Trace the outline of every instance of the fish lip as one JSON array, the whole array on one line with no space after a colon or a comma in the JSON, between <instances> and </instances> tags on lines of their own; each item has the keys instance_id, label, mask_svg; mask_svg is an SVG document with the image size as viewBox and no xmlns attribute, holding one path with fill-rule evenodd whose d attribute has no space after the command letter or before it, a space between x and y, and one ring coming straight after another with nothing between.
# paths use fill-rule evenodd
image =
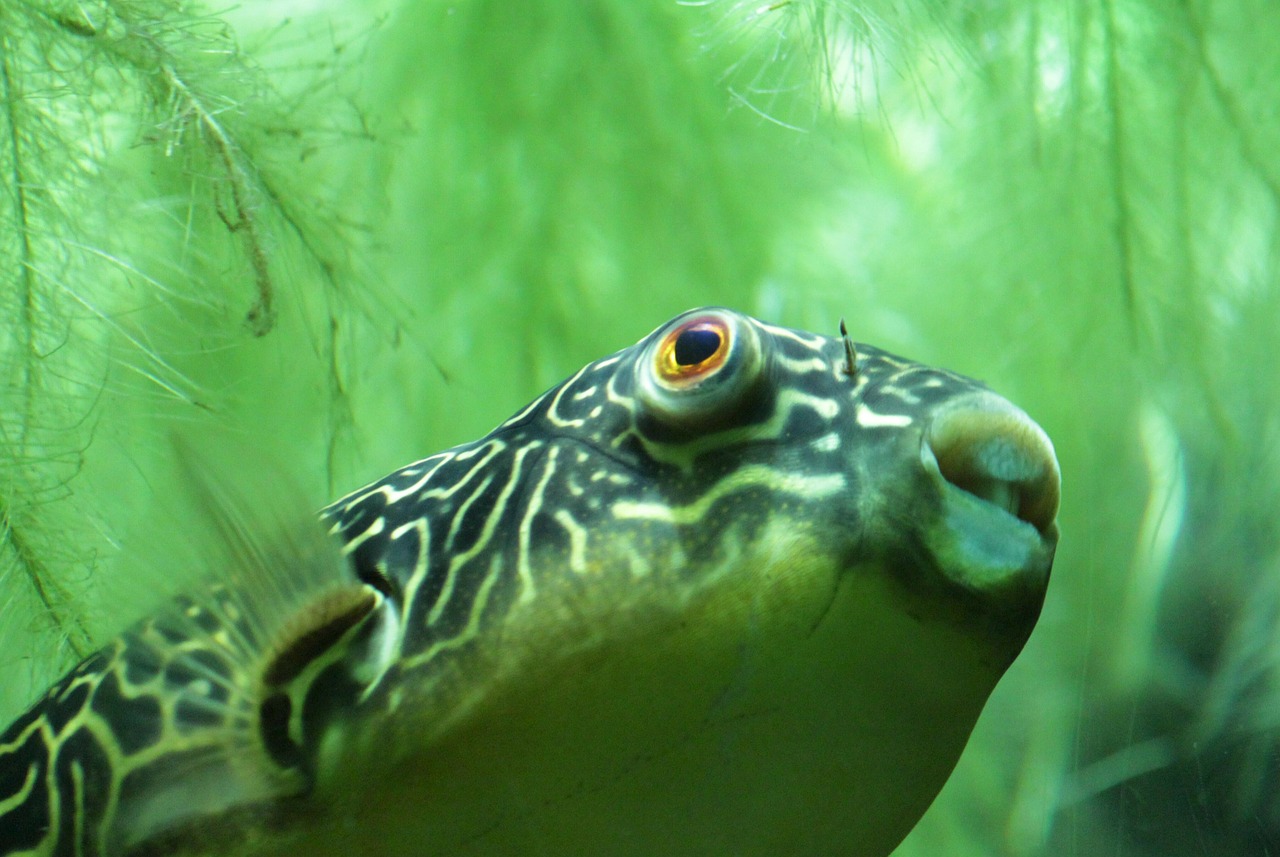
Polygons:
<instances>
[{"instance_id":1,"label":"fish lip","mask_svg":"<svg viewBox=\"0 0 1280 857\"><path fill-rule=\"evenodd\" d=\"M1002 397L986 390L954 399L935 411L923 436L924 448L930 452L937 471L948 483L996 505L1003 505L1019 519L1031 524L1045 537L1056 530L1055 524L1060 498L1060 472L1052 443L1041 427L1022 411Z\"/></svg>"},{"instance_id":2,"label":"fish lip","mask_svg":"<svg viewBox=\"0 0 1280 857\"><path fill-rule=\"evenodd\" d=\"M945 578L1008 609L1026 609L1030 601L1037 610L1046 588L1058 539L1057 512L1060 499L1060 472L1052 444L1044 431L1021 410L993 392L980 391L953 400L938 408L920 438L920 463L937 488L941 506L938 516L925 527L924 538Z\"/></svg>"}]
</instances>

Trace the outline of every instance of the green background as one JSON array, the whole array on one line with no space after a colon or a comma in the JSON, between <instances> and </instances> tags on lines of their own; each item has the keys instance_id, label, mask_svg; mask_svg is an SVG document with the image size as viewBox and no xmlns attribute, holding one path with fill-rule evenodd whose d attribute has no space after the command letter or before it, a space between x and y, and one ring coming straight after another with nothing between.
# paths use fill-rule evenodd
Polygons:
<instances>
[{"instance_id":1,"label":"green background","mask_svg":"<svg viewBox=\"0 0 1280 857\"><path fill-rule=\"evenodd\" d=\"M982 378L1030 412L1056 441L1064 476L1061 548L1042 623L993 699L954 778L901 855L1255 855L1280 851L1280 591L1277 217L1280 201L1280 8L1273 0L909 0L752 2L648 0L256 3L228 11L186 3L4 0L0 23L0 721L14 715L69 664L198 575L214 549L191 496L189 460L212 461L247 493L309 510L405 462L483 433L550 384L691 306L722 303L777 322L832 334L843 316L855 338Z\"/></svg>"}]
</instances>

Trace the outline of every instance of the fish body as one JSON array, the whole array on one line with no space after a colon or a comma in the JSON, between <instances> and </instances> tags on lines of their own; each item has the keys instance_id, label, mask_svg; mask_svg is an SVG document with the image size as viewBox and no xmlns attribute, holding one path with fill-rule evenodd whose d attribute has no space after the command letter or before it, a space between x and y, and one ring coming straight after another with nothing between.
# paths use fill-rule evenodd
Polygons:
<instances>
[{"instance_id":1,"label":"fish body","mask_svg":"<svg viewBox=\"0 0 1280 857\"><path fill-rule=\"evenodd\" d=\"M197 618L146 622L73 672L0 738L0 853L76 854L559 855L888 855L928 806L954 766L986 699L1031 632L1043 601L1057 540L1058 468L1049 439L1024 413L976 381L836 337L814 336L711 307L680 315L631 347L587 365L482 438L411 464L335 502L321 514L344 554L336 561L319 548L250 550L255 579L303 581L224 588L179 608ZM171 702L207 676L147 684L130 675L133 648L143 652L149 627L177 661L223 653L213 686L229 688L211 725L181 719ZM200 764L172 762L182 735L209 742ZM163 724L129 743L137 715ZM45 831L13 833L12 823L48 825ZM230 626L240 644L223 647Z\"/></svg>"}]
</instances>

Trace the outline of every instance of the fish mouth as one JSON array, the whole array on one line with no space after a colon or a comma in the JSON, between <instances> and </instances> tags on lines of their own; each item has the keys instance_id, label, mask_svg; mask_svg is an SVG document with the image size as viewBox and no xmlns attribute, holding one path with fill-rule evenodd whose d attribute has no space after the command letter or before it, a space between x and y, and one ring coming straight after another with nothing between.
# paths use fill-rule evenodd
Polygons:
<instances>
[{"instance_id":1,"label":"fish mouth","mask_svg":"<svg viewBox=\"0 0 1280 857\"><path fill-rule=\"evenodd\" d=\"M965 589L994 600L993 606L1022 610L1033 601L1037 614L1048 580L1058 536L1056 519L1060 498L1060 473L1053 445L1043 430L1025 413L1000 396L986 391L963 396L944 405L935 413L921 440L921 462L941 491L941 515L926 528L925 538L944 576Z\"/></svg>"}]
</instances>

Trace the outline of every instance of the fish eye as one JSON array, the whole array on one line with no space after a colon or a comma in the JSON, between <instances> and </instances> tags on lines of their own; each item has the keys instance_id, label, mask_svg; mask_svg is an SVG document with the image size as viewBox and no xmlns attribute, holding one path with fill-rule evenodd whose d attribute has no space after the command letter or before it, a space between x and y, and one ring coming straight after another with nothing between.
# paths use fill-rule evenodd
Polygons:
<instances>
[{"instance_id":1,"label":"fish eye","mask_svg":"<svg viewBox=\"0 0 1280 857\"><path fill-rule=\"evenodd\" d=\"M655 333L637 365L637 395L645 410L666 424L697 427L729 414L757 386L762 364L759 338L753 326L743 318L723 310L699 310L680 316Z\"/></svg>"},{"instance_id":2,"label":"fish eye","mask_svg":"<svg viewBox=\"0 0 1280 857\"><path fill-rule=\"evenodd\" d=\"M717 317L690 319L671 330L662 340L655 357L655 370L662 380L674 384L687 383L698 380L721 369L724 365L732 344L732 332L725 320Z\"/></svg>"}]
</instances>

